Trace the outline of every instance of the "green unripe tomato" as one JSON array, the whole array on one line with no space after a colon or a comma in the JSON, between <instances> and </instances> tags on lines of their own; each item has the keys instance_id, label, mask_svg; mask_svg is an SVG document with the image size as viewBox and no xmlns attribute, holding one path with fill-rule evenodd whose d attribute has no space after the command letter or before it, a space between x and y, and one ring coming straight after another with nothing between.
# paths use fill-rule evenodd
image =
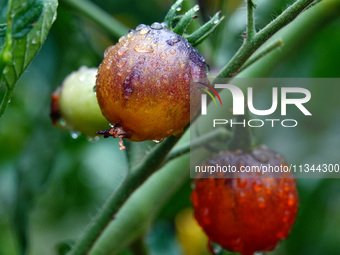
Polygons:
<instances>
[{"instance_id":1,"label":"green unripe tomato","mask_svg":"<svg viewBox=\"0 0 340 255\"><path fill-rule=\"evenodd\" d=\"M57 89L54 95L52 95L52 108L54 103L55 108L58 108L58 114L60 118L59 124L65 122L66 128L74 131L78 131L88 136L96 136L96 131L109 128L109 124L102 114L98 104L94 88L96 78L97 70L96 68L88 68L84 66L79 68L79 70L72 73L65 78L61 87ZM51 116L53 112L56 109L51 109Z\"/></svg>"}]
</instances>

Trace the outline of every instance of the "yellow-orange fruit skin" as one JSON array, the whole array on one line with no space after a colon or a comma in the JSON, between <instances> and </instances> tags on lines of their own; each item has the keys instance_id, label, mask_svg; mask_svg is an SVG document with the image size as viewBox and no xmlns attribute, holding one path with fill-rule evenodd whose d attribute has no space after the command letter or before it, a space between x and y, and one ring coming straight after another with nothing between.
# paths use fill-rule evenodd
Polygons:
<instances>
[{"instance_id":1,"label":"yellow-orange fruit skin","mask_svg":"<svg viewBox=\"0 0 340 255\"><path fill-rule=\"evenodd\" d=\"M111 124L118 123L124 130L132 135L129 139L134 141L155 140L160 140L166 137L180 132L190 120L190 112L195 113L198 109L200 101L200 92L192 81L194 79L206 78L206 65L202 56L182 37L170 31L159 23L156 29L148 26L142 25L131 31L126 36L122 37L116 45L110 47L106 50L105 57L99 68L96 83L97 98L103 114ZM192 105L190 110L190 100Z\"/></svg>"},{"instance_id":2,"label":"yellow-orange fruit skin","mask_svg":"<svg viewBox=\"0 0 340 255\"><path fill-rule=\"evenodd\" d=\"M230 174L218 174L220 178L199 178L195 180L195 187L191 197L193 203L195 218L208 236L210 240L219 244L224 248L233 252L238 252L244 255L252 255L258 251L269 251L274 249L279 241L287 237L295 220L298 208L298 198L296 186L296 182L291 173L272 173L263 175L260 173L243 173L238 172ZM278 154L267 149L258 148L251 152L222 152L204 163L207 165L227 165L236 166L239 171L242 166L250 166L271 165L273 166L286 165L284 159Z\"/></svg>"}]
</instances>

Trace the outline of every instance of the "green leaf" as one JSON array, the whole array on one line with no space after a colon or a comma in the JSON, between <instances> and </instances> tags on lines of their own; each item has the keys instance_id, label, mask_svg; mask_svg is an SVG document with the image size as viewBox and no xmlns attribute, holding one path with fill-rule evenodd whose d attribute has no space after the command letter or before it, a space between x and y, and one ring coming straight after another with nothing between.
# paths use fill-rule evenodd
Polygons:
<instances>
[{"instance_id":1,"label":"green leaf","mask_svg":"<svg viewBox=\"0 0 340 255\"><path fill-rule=\"evenodd\" d=\"M0 41L0 85L5 85L7 89L0 106L0 117L1 117L8 105L12 96L15 85L17 81L33 59L40 49L44 42L53 23L56 18L57 0L30 0L26 1L18 0L9 0L7 7L7 24L1 24ZM1 40L3 33L5 37L5 41L1 44Z\"/></svg>"},{"instance_id":2,"label":"green leaf","mask_svg":"<svg viewBox=\"0 0 340 255\"><path fill-rule=\"evenodd\" d=\"M36 22L37 22L41 15L43 10L43 3L40 1L30 1L27 5L16 14L13 20L12 31L13 38L19 39L20 38L24 37L33 27L35 23Z\"/></svg>"}]
</instances>

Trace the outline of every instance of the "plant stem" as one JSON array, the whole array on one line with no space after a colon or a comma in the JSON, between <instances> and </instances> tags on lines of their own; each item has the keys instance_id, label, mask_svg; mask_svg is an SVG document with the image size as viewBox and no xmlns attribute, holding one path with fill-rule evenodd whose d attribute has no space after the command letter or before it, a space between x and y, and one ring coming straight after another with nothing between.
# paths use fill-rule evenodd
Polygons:
<instances>
[{"instance_id":1,"label":"plant stem","mask_svg":"<svg viewBox=\"0 0 340 255\"><path fill-rule=\"evenodd\" d=\"M180 35L183 35L186 29L191 22L194 18L196 16L196 12L199 10L199 6L197 5L195 5L195 6L186 12L180 20L173 30L173 32L174 32Z\"/></svg>"},{"instance_id":2,"label":"plant stem","mask_svg":"<svg viewBox=\"0 0 340 255\"><path fill-rule=\"evenodd\" d=\"M283 41L280 39L267 44L269 44L269 45L259 52L254 54L251 58L249 58L247 62L241 67L240 71L243 71L254 63L256 62L270 53L276 49L283 46Z\"/></svg>"},{"instance_id":3,"label":"plant stem","mask_svg":"<svg viewBox=\"0 0 340 255\"><path fill-rule=\"evenodd\" d=\"M233 150L231 151L240 149L244 151L249 151L253 148L254 142L251 128L247 125L243 126L241 125L236 125L233 131L233 135L229 143L228 144L228 149ZM247 110L244 116L240 115L238 115L236 119L238 123L243 122L248 122L249 118L249 113Z\"/></svg>"},{"instance_id":4,"label":"plant stem","mask_svg":"<svg viewBox=\"0 0 340 255\"><path fill-rule=\"evenodd\" d=\"M160 168L166 157L172 148L180 138L178 137L171 136L157 146L147 155L143 161L130 171L128 175L121 185L109 198L104 205L91 222L83 234L72 249L69 255L82 255L87 253L102 232L109 223L110 221L114 219L117 212L131 194L151 175Z\"/></svg>"},{"instance_id":5,"label":"plant stem","mask_svg":"<svg viewBox=\"0 0 340 255\"><path fill-rule=\"evenodd\" d=\"M202 42L216 30L220 23L224 20L224 16L223 16L220 18L219 19L220 12L217 12L211 19L211 20L203 25L190 35L186 36L185 37L192 46L195 47L201 43Z\"/></svg>"},{"instance_id":6,"label":"plant stem","mask_svg":"<svg viewBox=\"0 0 340 255\"><path fill-rule=\"evenodd\" d=\"M307 12L301 16L301 18L285 29L280 31L275 37L271 39L269 43L275 42L278 38L282 38L284 43L280 51L274 51L271 53L258 60L255 65L250 66L239 74L236 78L259 78L268 76L274 68L283 63L286 62L289 57L306 44L306 38L313 39L313 36L317 34L316 31L321 31L331 22L338 18L339 18L340 8L340 1L324 1L317 5L311 12Z\"/></svg>"},{"instance_id":7,"label":"plant stem","mask_svg":"<svg viewBox=\"0 0 340 255\"><path fill-rule=\"evenodd\" d=\"M230 131L227 130L223 128L219 128L201 136L194 140L181 145L177 147L169 153L168 158L167 156L166 162L167 162L185 154L189 152L192 150L202 146L203 145L211 142L217 140L223 141L230 137L231 135Z\"/></svg>"},{"instance_id":8,"label":"plant stem","mask_svg":"<svg viewBox=\"0 0 340 255\"><path fill-rule=\"evenodd\" d=\"M254 37L251 41L246 41L240 48L229 62L227 65L225 65L217 75L217 78L228 78L237 75L240 70L242 66L259 47L263 45L269 38L282 28L288 24L292 21L312 3L315 1L313 0L298 0L289 7L258 33Z\"/></svg>"},{"instance_id":9,"label":"plant stem","mask_svg":"<svg viewBox=\"0 0 340 255\"><path fill-rule=\"evenodd\" d=\"M105 11L98 7L98 6L87 0L61 0L61 3L68 7L70 7L77 11L80 14L92 20L93 21L111 35L116 40L127 33L129 29Z\"/></svg>"},{"instance_id":10,"label":"plant stem","mask_svg":"<svg viewBox=\"0 0 340 255\"><path fill-rule=\"evenodd\" d=\"M256 33L254 17L254 10L255 6L252 0L247 0L247 22L246 37L246 41L248 42L252 40L255 37Z\"/></svg>"},{"instance_id":11,"label":"plant stem","mask_svg":"<svg viewBox=\"0 0 340 255\"><path fill-rule=\"evenodd\" d=\"M178 8L180 9L182 5L183 0L177 0L171 7L164 20L164 22L170 30L171 28L172 30L172 24L175 14L176 13Z\"/></svg>"}]
</instances>

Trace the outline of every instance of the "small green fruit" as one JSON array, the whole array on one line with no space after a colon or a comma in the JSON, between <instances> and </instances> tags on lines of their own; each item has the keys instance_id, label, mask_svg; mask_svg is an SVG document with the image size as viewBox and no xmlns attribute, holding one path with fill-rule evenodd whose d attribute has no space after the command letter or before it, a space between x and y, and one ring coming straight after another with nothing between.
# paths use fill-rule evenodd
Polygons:
<instances>
[{"instance_id":1,"label":"small green fruit","mask_svg":"<svg viewBox=\"0 0 340 255\"><path fill-rule=\"evenodd\" d=\"M52 96L51 116L54 123L58 123L62 126L74 131L78 131L86 135L91 137L96 135L96 131L106 129L109 127L109 123L103 116L99 107L94 89L97 71L97 68L88 68L84 66L79 69L80 70L74 72L67 76L63 82L62 86L58 88Z\"/></svg>"}]
</instances>

